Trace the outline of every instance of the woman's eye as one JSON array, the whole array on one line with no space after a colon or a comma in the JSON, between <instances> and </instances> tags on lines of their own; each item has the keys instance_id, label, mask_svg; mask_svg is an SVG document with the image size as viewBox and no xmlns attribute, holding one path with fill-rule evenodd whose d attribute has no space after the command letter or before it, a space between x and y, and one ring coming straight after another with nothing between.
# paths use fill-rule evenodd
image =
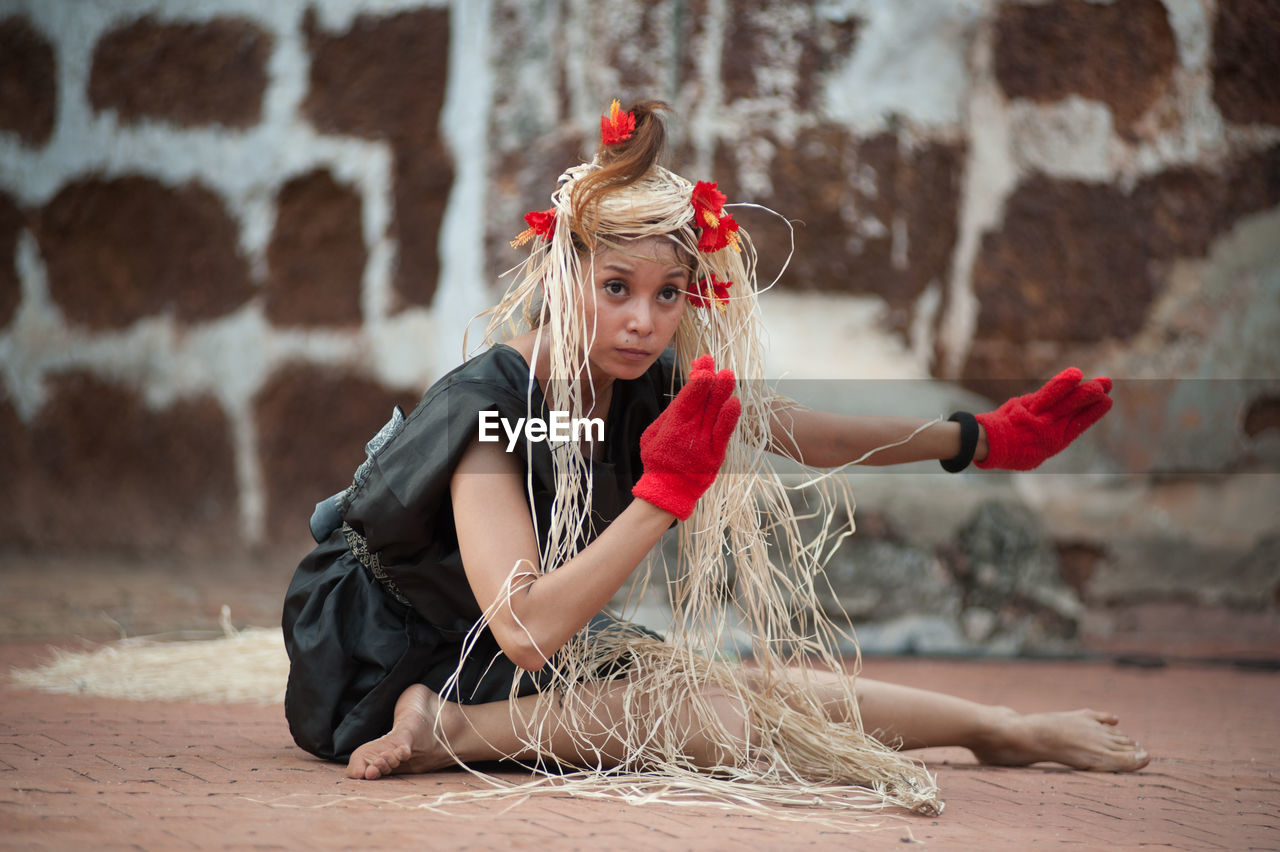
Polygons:
<instances>
[{"instance_id":1,"label":"woman's eye","mask_svg":"<svg viewBox=\"0 0 1280 852\"><path fill-rule=\"evenodd\" d=\"M612 295L619 295L625 292L625 285L623 282L616 280L609 280L603 285L603 289L608 293Z\"/></svg>"},{"instance_id":2,"label":"woman's eye","mask_svg":"<svg viewBox=\"0 0 1280 852\"><path fill-rule=\"evenodd\" d=\"M673 287L667 287L660 291L659 297L662 301L671 302L677 301L684 291L680 288L672 286Z\"/></svg>"}]
</instances>

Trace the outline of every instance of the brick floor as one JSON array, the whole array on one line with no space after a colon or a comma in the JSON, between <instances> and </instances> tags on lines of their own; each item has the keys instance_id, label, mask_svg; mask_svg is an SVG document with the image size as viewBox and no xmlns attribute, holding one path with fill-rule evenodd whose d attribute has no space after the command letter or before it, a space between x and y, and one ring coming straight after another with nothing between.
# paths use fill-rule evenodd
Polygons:
<instances>
[{"instance_id":1,"label":"brick floor","mask_svg":"<svg viewBox=\"0 0 1280 852\"><path fill-rule=\"evenodd\" d=\"M1039 663L871 659L864 665L866 675L1030 710L1088 706L1114 710L1155 757L1148 769L1133 775L1086 773L1057 768L1003 769L977 766L963 749L935 749L922 753L938 774L948 808L939 818L887 817L855 834L824 824L820 814L798 813L796 821L694 808L639 806L547 795L508 805L466 805L442 814L414 807L440 793L468 789L475 783L459 771L365 782L347 780L339 767L316 761L293 747L278 707L135 702L45 694L0 686L0 846L7 849L406 848L455 849L708 849L901 848L904 843L929 844L936 848L1133 847L1150 845L1200 849L1280 848L1280 674L1219 667L1174 666L1152 670L1122 668L1100 663ZM0 644L0 672L46 658L47 645Z\"/></svg>"}]
</instances>

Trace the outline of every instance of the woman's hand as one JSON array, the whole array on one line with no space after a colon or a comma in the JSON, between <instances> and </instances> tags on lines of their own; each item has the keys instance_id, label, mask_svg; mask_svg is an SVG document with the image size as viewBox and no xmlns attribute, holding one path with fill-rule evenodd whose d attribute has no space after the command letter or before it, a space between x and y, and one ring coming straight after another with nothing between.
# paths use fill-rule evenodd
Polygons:
<instances>
[{"instance_id":1,"label":"woman's hand","mask_svg":"<svg viewBox=\"0 0 1280 852\"><path fill-rule=\"evenodd\" d=\"M671 513L681 520L687 520L699 498L714 481L724 459L728 442L741 413L741 404L733 394L735 378L731 370L716 371L711 355L703 355L692 364L688 381L673 401L645 431L640 440L641 458L645 472L632 490L635 496Z\"/></svg>"},{"instance_id":2,"label":"woman's hand","mask_svg":"<svg viewBox=\"0 0 1280 852\"><path fill-rule=\"evenodd\" d=\"M993 412L978 414L976 418L985 431L988 450L985 458L974 463L984 469L1030 470L1061 451L1110 410L1113 401L1108 395L1112 385L1110 378L1100 377L1082 383L1082 371L1072 366L1059 374L1035 392L1010 399Z\"/></svg>"}]
</instances>

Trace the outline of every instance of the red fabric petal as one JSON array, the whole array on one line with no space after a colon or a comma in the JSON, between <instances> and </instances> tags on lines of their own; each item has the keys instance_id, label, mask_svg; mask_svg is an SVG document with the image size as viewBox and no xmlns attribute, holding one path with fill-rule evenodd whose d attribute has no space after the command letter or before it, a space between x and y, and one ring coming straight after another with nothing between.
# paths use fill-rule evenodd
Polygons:
<instances>
[{"instance_id":1,"label":"red fabric petal","mask_svg":"<svg viewBox=\"0 0 1280 852\"><path fill-rule=\"evenodd\" d=\"M717 190L717 183L711 182L697 181L692 194L692 201L696 214L705 211L709 211L718 217L723 206L727 200L727 196Z\"/></svg>"},{"instance_id":2,"label":"red fabric petal","mask_svg":"<svg viewBox=\"0 0 1280 852\"><path fill-rule=\"evenodd\" d=\"M695 212L693 224L701 230L698 245L700 251L710 253L723 249L731 245L737 248L737 239L735 235L740 228L731 215L722 211L727 197L718 191L716 183L698 181L690 198Z\"/></svg>"},{"instance_id":3,"label":"red fabric petal","mask_svg":"<svg viewBox=\"0 0 1280 852\"><path fill-rule=\"evenodd\" d=\"M718 226L714 228L703 228L698 243L699 250L708 253L716 252L736 243L736 239L733 235L739 230L739 226L729 213L721 213Z\"/></svg>"},{"instance_id":4,"label":"red fabric petal","mask_svg":"<svg viewBox=\"0 0 1280 852\"><path fill-rule=\"evenodd\" d=\"M729 288L733 285L733 281L720 281L713 273L704 278L698 280L687 294L688 301L698 308L709 308L713 303L719 306L726 304L729 299Z\"/></svg>"},{"instance_id":5,"label":"red fabric petal","mask_svg":"<svg viewBox=\"0 0 1280 852\"><path fill-rule=\"evenodd\" d=\"M615 99L611 105L610 112L601 118L601 134L603 144L607 146L617 144L627 140L631 137L635 129L636 120L633 112L622 112L618 101Z\"/></svg>"},{"instance_id":6,"label":"red fabric petal","mask_svg":"<svg viewBox=\"0 0 1280 852\"><path fill-rule=\"evenodd\" d=\"M553 208L545 211L536 211L525 214L524 220L535 233L549 240L554 236L555 226L556 210Z\"/></svg>"},{"instance_id":7,"label":"red fabric petal","mask_svg":"<svg viewBox=\"0 0 1280 852\"><path fill-rule=\"evenodd\" d=\"M517 248L527 243L535 236L540 236L548 242L554 237L556 210L553 208L545 211L535 211L525 214L524 219L529 227L509 243L513 248Z\"/></svg>"},{"instance_id":8,"label":"red fabric petal","mask_svg":"<svg viewBox=\"0 0 1280 852\"><path fill-rule=\"evenodd\" d=\"M698 242L698 250L705 253L713 253L726 247L728 244L727 238L722 236L721 232L714 230L708 229L703 231Z\"/></svg>"}]
</instances>

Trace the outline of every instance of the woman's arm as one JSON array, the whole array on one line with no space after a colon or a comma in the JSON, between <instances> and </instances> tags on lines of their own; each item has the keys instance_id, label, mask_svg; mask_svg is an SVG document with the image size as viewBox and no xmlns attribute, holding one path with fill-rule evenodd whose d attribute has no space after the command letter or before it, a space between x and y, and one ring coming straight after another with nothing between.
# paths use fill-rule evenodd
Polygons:
<instances>
[{"instance_id":1,"label":"woman's arm","mask_svg":"<svg viewBox=\"0 0 1280 852\"><path fill-rule=\"evenodd\" d=\"M930 421L910 418L842 415L810 409L786 398L776 398L771 415L771 451L815 467L834 467L850 463L876 448L899 442ZM916 461L954 458L960 451L960 424L948 421L930 424L904 444L875 452L862 463L868 465L889 465ZM979 428L978 442L974 457L975 461L985 460L988 450L985 429Z\"/></svg>"},{"instance_id":2,"label":"woman's arm","mask_svg":"<svg viewBox=\"0 0 1280 852\"><path fill-rule=\"evenodd\" d=\"M674 515L643 500L636 500L593 542L550 574L538 573L540 555L525 493L523 470L517 458L505 452L499 444L474 442L463 456L451 480L452 503L461 556L470 586L482 610L490 613L489 626L505 654L520 667L533 672L604 607L674 520Z\"/></svg>"},{"instance_id":3,"label":"woman's arm","mask_svg":"<svg viewBox=\"0 0 1280 852\"><path fill-rule=\"evenodd\" d=\"M711 356L701 356L691 366L688 381L668 407L646 428L639 441L644 473L632 490L636 498L594 541L551 573L539 573L539 550L525 495L524 472L516 459L493 444L475 442L466 450L451 480L454 517L464 569L477 602L489 616L489 626L502 649L519 667L535 671L606 604L675 519L688 519L698 498L716 478L740 412L740 402L732 395L736 381L731 370L715 371Z\"/></svg>"},{"instance_id":4,"label":"woman's arm","mask_svg":"<svg viewBox=\"0 0 1280 852\"><path fill-rule=\"evenodd\" d=\"M784 398L776 398L771 409L771 450L813 466L830 467L851 463L872 450L882 447L862 463L881 465L932 459L955 459L961 450L961 424L952 421L932 423L917 419L839 415L812 410ZM1011 398L994 411L962 418L978 432L973 460L980 467L1029 471L1065 448L1111 409L1111 381L1107 376L1084 381L1080 369L1071 366L1034 392ZM958 470L970 461L966 458L956 460Z\"/></svg>"}]
</instances>

